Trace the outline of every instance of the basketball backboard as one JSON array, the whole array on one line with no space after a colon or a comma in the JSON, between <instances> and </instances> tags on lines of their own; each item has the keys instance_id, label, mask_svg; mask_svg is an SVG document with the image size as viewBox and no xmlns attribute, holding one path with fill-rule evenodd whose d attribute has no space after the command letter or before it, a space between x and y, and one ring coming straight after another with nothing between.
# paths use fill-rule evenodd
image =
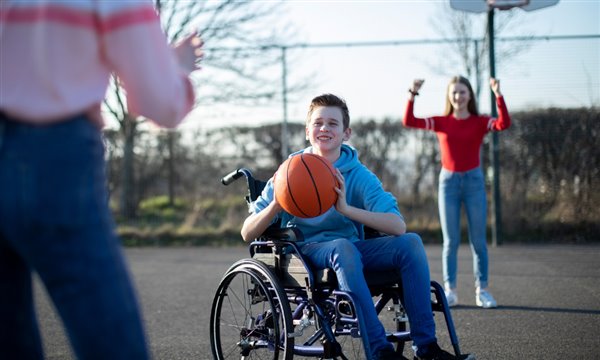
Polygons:
<instances>
[{"instance_id":1,"label":"basketball backboard","mask_svg":"<svg viewBox=\"0 0 600 360\"><path fill-rule=\"evenodd\" d=\"M526 11L531 11L546 7L552 6L557 4L560 0L535 0L537 1L530 0L528 5L520 6L520 8Z\"/></svg>"},{"instance_id":2,"label":"basketball backboard","mask_svg":"<svg viewBox=\"0 0 600 360\"><path fill-rule=\"evenodd\" d=\"M502 10L507 10L516 7L518 7L526 11L531 11L557 4L560 0L450 0L450 5L453 9L468 12L481 13L489 11L489 9L494 8Z\"/></svg>"}]
</instances>

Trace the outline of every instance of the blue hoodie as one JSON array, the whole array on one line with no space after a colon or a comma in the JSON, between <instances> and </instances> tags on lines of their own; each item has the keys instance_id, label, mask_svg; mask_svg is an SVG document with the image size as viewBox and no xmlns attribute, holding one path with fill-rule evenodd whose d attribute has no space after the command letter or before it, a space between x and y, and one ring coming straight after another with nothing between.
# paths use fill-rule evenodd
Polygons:
<instances>
[{"instance_id":1,"label":"blue hoodie","mask_svg":"<svg viewBox=\"0 0 600 360\"><path fill-rule=\"evenodd\" d=\"M344 143L341 148L341 155L333 165L340 170L345 179L347 203L352 206L374 212L393 213L401 216L395 197L390 192L385 192L379 179L366 167L359 161L356 149ZM336 211L335 205L322 215L312 218L303 218L295 217L288 213L282 211L274 221L281 219L282 227L296 227L301 230L307 243L328 241L340 238L345 238L355 242L364 238L363 225L347 218ZM268 206L273 200L274 194L273 177L267 183L260 196L251 205L249 210L253 213L258 213ZM312 146L289 155L293 156L302 153L312 153Z\"/></svg>"}]
</instances>

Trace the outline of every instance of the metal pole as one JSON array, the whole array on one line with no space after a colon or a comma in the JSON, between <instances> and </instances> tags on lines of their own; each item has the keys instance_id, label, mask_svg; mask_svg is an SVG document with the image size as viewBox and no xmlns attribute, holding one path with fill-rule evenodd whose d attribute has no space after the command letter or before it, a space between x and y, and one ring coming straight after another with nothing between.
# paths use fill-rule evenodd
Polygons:
<instances>
[{"instance_id":1,"label":"metal pole","mask_svg":"<svg viewBox=\"0 0 600 360\"><path fill-rule=\"evenodd\" d=\"M287 47L283 46L281 47L282 85L282 91L283 113L282 125L281 142L281 152L282 160L287 158L289 154L288 149L288 131L287 127L288 117L288 112L287 105L288 107L287 90L287 66L286 55Z\"/></svg>"},{"instance_id":2,"label":"metal pole","mask_svg":"<svg viewBox=\"0 0 600 360\"><path fill-rule=\"evenodd\" d=\"M497 246L501 244L501 212L499 179L500 175L499 170L499 163L498 136L497 132L492 131L492 139L490 147L490 154L492 165L492 245ZM488 12L488 25L489 57L490 77L495 77L495 60L494 37L494 8L490 8ZM495 96L492 90L490 88L491 112L491 116L496 118L497 114Z\"/></svg>"}]
</instances>

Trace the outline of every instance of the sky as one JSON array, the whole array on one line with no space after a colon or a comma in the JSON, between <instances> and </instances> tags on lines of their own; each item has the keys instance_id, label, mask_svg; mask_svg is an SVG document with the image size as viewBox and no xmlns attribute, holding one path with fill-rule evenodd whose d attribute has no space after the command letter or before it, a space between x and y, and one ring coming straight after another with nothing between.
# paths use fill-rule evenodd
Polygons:
<instances>
[{"instance_id":1,"label":"sky","mask_svg":"<svg viewBox=\"0 0 600 360\"><path fill-rule=\"evenodd\" d=\"M303 122L310 99L322 93L332 93L342 96L348 103L352 119L369 118L402 117L409 86L414 78L424 78L425 82L415 108L416 116L436 115L443 111L448 74L463 74L462 69L448 62L441 44L374 47L315 48L292 50L293 63L289 64L288 83L309 79L313 85L304 92L289 95L287 110L289 122ZM552 106L563 107L600 106L600 39L587 40L553 40L533 43L527 51L508 61L497 60L496 74L510 110ZM292 0L285 3L284 17L294 27L297 37L291 42L313 44L442 39L434 24L443 0L349 1L307 1ZM517 26L502 33L505 37L525 35L543 36L600 35L600 0L560 0L557 5L529 12L518 9L510 10L520 12ZM200 107L189 116L184 125L220 126L235 124L253 124L279 122L283 117L283 102L279 99L268 106L247 109L225 106ZM485 87L479 106L481 112L490 113L489 87ZM485 19L485 15L471 14L477 19ZM513 46L513 42L503 45L496 42L497 46Z\"/></svg>"}]
</instances>

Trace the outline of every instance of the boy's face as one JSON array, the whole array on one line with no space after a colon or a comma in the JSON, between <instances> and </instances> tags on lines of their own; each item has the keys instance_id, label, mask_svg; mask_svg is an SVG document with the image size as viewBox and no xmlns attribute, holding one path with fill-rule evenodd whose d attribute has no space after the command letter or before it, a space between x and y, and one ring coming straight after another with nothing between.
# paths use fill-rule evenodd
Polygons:
<instances>
[{"instance_id":1,"label":"boy's face","mask_svg":"<svg viewBox=\"0 0 600 360\"><path fill-rule=\"evenodd\" d=\"M322 106L314 109L306 126L306 137L310 142L314 149L318 151L323 155L332 151L339 151L343 142L350 138L351 128L344 129L342 112L340 108L329 106Z\"/></svg>"}]
</instances>

